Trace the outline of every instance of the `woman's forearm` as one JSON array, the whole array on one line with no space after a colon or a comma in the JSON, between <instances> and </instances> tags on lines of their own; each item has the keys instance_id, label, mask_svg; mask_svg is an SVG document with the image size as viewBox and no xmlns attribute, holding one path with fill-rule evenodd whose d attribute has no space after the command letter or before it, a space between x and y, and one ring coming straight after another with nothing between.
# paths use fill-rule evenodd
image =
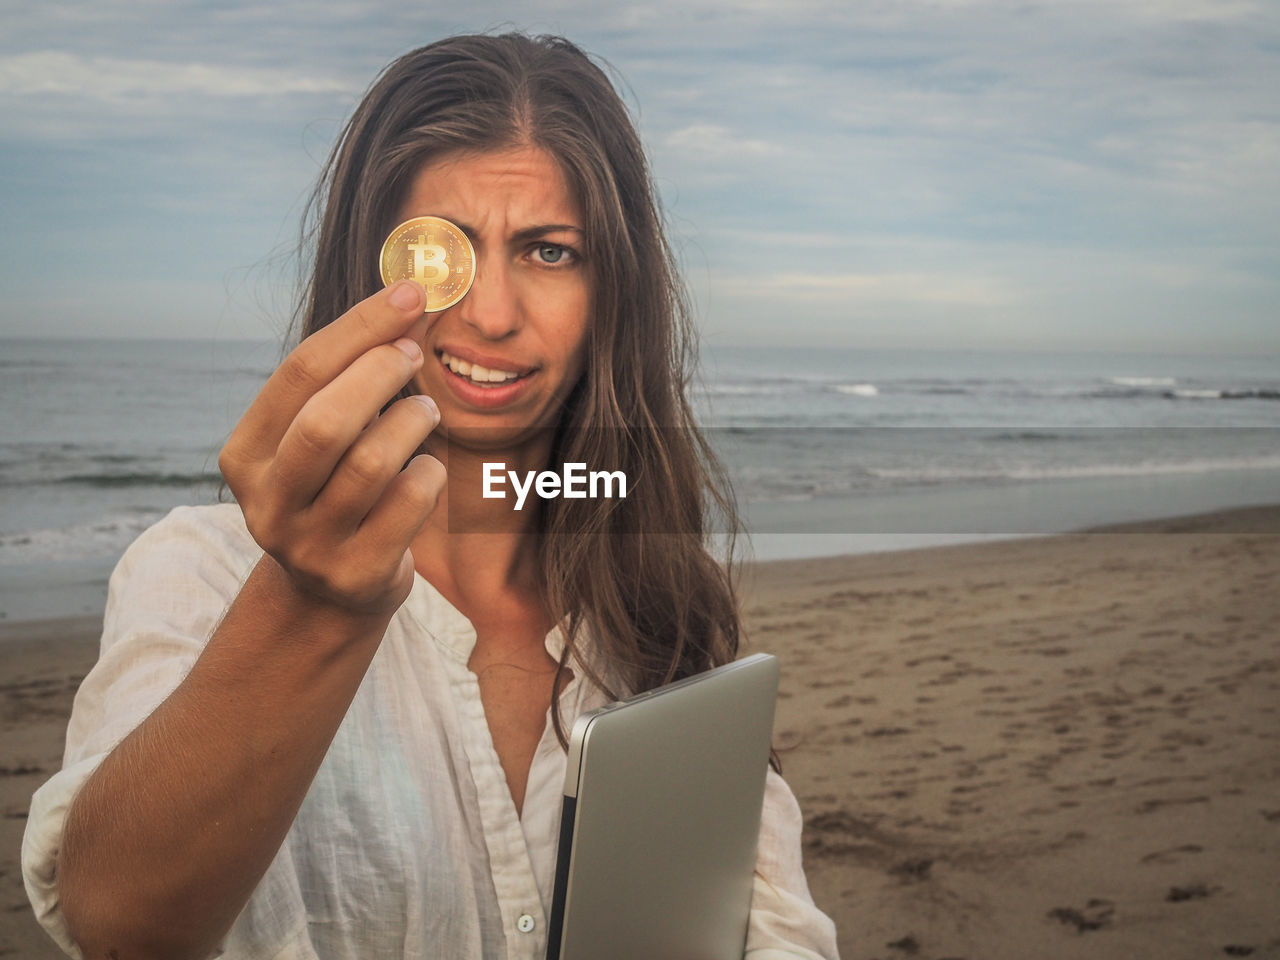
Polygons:
<instances>
[{"instance_id":1,"label":"woman's forearm","mask_svg":"<svg viewBox=\"0 0 1280 960\"><path fill-rule=\"evenodd\" d=\"M206 957L227 932L276 854L379 644L390 615L355 616L301 593L283 570L265 556L250 576L188 676L155 711L113 750L81 790L68 814L59 861L59 893L65 918L87 957Z\"/></svg>"},{"instance_id":2,"label":"woman's forearm","mask_svg":"<svg viewBox=\"0 0 1280 960\"><path fill-rule=\"evenodd\" d=\"M412 587L415 565L410 547L444 491L444 465L428 455L414 455L441 418L433 401L417 396L394 400L426 359L420 344L431 319L424 311L424 288L405 280L368 297L297 345L273 373L237 425L219 456L219 466L242 511L247 531L265 552L189 674L168 699L114 749L84 786L68 814L58 866L59 897L72 934L88 957L204 958L232 925L276 854L393 615Z\"/></svg>"}]
</instances>

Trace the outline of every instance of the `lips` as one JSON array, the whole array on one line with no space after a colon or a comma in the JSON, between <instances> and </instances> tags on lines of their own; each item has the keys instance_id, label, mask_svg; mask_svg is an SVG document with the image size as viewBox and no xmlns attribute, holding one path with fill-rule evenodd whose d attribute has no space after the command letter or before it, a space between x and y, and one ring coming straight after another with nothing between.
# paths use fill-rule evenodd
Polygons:
<instances>
[{"instance_id":1,"label":"lips","mask_svg":"<svg viewBox=\"0 0 1280 960\"><path fill-rule=\"evenodd\" d=\"M441 348L436 352L444 372L445 383L458 399L473 407L488 408L503 406L516 400L524 391L538 367L522 364L515 361L456 348Z\"/></svg>"}]
</instances>

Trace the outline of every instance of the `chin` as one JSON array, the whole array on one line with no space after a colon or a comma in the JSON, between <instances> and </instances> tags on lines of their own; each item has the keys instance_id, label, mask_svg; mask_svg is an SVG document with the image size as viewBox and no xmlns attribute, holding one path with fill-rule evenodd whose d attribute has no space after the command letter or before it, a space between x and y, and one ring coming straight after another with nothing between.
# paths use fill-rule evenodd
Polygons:
<instances>
[{"instance_id":1,"label":"chin","mask_svg":"<svg viewBox=\"0 0 1280 960\"><path fill-rule=\"evenodd\" d=\"M433 434L447 444L482 453L506 454L531 444L549 446L555 430L554 421L546 425L512 422L511 418L484 417L464 413L451 416L447 410L442 416L441 424Z\"/></svg>"}]
</instances>

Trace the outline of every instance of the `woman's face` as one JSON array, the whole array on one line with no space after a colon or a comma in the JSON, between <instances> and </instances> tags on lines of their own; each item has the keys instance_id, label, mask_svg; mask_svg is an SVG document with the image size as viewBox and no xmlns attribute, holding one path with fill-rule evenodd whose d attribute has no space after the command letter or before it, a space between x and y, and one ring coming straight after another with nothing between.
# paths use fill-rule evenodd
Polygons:
<instances>
[{"instance_id":1,"label":"woman's face","mask_svg":"<svg viewBox=\"0 0 1280 960\"><path fill-rule=\"evenodd\" d=\"M442 413L441 422L450 438L491 448L512 444L532 430L555 426L564 399L580 377L584 364L590 293L589 275L581 255L584 238L581 215L558 164L543 150L529 146L487 153L453 155L427 165L415 176L397 222L424 215L441 216L460 226L470 239L476 252L476 274L470 291L459 303L436 315L424 338L425 365L414 377L415 388L435 399Z\"/></svg>"}]
</instances>

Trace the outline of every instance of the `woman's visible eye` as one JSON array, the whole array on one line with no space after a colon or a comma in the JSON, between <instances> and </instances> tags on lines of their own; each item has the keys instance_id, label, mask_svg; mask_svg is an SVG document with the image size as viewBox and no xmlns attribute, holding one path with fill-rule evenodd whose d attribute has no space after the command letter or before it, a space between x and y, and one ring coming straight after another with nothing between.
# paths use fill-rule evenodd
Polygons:
<instances>
[{"instance_id":1,"label":"woman's visible eye","mask_svg":"<svg viewBox=\"0 0 1280 960\"><path fill-rule=\"evenodd\" d=\"M537 259L544 264L553 265L571 262L573 258L573 252L568 248L559 244L547 243L539 243L534 250Z\"/></svg>"}]
</instances>

